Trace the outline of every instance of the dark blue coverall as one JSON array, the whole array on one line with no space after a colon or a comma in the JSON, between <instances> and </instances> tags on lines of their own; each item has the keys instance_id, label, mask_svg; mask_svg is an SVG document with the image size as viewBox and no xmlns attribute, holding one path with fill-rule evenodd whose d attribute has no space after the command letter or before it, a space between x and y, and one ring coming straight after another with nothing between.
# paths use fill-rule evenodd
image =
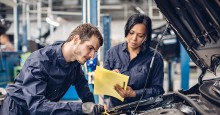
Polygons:
<instances>
[{"instance_id":1,"label":"dark blue coverall","mask_svg":"<svg viewBox=\"0 0 220 115\"><path fill-rule=\"evenodd\" d=\"M133 97L125 98L125 101L123 102L113 97L110 97L110 101L109 108L124 104L139 100L142 94L145 93L144 98L152 97L160 95L164 93L163 85L164 75L164 68L163 62L162 55L157 52L155 56L155 58L154 63L149 76L147 83L146 91L144 93L144 86L148 72L150 64L154 51L154 49L148 47L143 45L141 46L141 50L137 56L133 59L130 62L130 56L127 47L127 42L120 44L111 48L111 49L107 51L104 63L104 68L111 70L115 69L119 69L121 73L129 76L129 80L128 85L129 86L136 92L136 97Z\"/></svg>"},{"instance_id":2,"label":"dark blue coverall","mask_svg":"<svg viewBox=\"0 0 220 115\"><path fill-rule=\"evenodd\" d=\"M77 61L68 63L66 63L61 51L62 43L57 43L52 45L51 45L34 52L29 56L24 65L21 71L15 80L15 83L7 86L6 90L7 92L7 96L4 101L2 111L0 111L0 115L69 115L82 114L82 106L81 108L82 103L78 102L69 102L65 103L58 102L68 89L70 85L74 85L79 96L83 102L94 102L94 98L88 87L88 83L84 75L80 65Z\"/></svg>"}]
</instances>

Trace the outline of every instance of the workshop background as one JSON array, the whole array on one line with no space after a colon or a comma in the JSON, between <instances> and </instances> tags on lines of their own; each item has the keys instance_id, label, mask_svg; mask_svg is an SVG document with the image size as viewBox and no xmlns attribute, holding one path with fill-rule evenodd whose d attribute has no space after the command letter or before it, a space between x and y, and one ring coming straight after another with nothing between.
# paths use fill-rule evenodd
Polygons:
<instances>
[{"instance_id":1,"label":"workshop background","mask_svg":"<svg viewBox=\"0 0 220 115\"><path fill-rule=\"evenodd\" d=\"M85 23L90 23L98 27L103 34L104 38L104 46L98 51L98 62L91 60L82 66L83 69L91 87L90 87L93 92L93 81L94 67L98 64L102 67L105 52L111 47L125 41L124 34L124 25L129 16L135 13L143 13L149 16L152 20L153 31L152 38L152 47L155 47L164 30L167 23L155 4L153 0L0 0L0 20L8 23L7 28L0 28L5 29L6 33L9 37L14 46L14 51L3 51L4 45L1 45L0 50L0 96L5 94L4 89L8 83L13 83L14 79L21 69L23 64L30 53L45 46L53 43L57 41L65 41L68 36L73 29L80 24ZM201 70L191 61L189 56L180 44L172 30L169 30L169 34L166 34L160 43L158 51L163 55L165 67L164 65L165 76L164 85L165 93L174 92L180 89L184 89L185 90L194 85L198 82L198 77L201 73ZM61 100L65 101L80 101L73 87L71 87ZM99 96L95 95L96 104L97 103L103 104L107 97ZM220 77L220 67L218 67L216 76L211 73L207 73L206 76Z\"/></svg>"}]
</instances>

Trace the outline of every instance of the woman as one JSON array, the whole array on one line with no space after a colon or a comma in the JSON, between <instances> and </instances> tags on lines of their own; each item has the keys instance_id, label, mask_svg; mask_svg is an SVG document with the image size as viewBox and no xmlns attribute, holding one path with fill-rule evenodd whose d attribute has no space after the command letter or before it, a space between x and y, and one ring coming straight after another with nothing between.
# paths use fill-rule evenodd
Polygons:
<instances>
[{"instance_id":1,"label":"woman","mask_svg":"<svg viewBox=\"0 0 220 115\"><path fill-rule=\"evenodd\" d=\"M108 51L107 51L104 63L104 68L123 74L128 75L129 77L129 82L126 91L124 90L118 85L115 86L115 89L121 97L125 98L125 101L123 102L113 97L110 97L110 101L109 108L139 100L142 94L144 93L144 98L153 97L164 93L163 84L164 74L163 67L163 60L161 54L156 53L154 63L149 76L147 82L146 90L144 90L144 86L149 70L150 63L155 49L150 48L151 36L152 31L151 20L149 17L143 14L133 14L127 21L125 28L125 32L126 42L113 47Z\"/></svg>"}]
</instances>

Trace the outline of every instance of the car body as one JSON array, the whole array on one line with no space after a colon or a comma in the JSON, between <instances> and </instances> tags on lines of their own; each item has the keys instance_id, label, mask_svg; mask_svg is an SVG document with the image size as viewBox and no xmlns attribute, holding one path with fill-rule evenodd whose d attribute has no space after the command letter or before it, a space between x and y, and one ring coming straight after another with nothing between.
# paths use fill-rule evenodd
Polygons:
<instances>
[{"instance_id":1,"label":"car body","mask_svg":"<svg viewBox=\"0 0 220 115\"><path fill-rule=\"evenodd\" d=\"M191 59L201 70L201 73L198 77L198 83L192 87L185 91L179 90L178 92L166 94L159 96L140 100L140 101L114 107L109 109L108 112L110 114L128 114L151 115L209 115L207 114L216 115L220 115L220 78L209 79L204 81L203 78L207 72L213 73L215 76L217 68L220 64L220 0L155 0L157 6L161 12L164 16L167 22L175 33L178 39L183 46L185 48ZM139 107L136 106L139 102ZM136 111L134 111L136 107Z\"/></svg>"}]
</instances>

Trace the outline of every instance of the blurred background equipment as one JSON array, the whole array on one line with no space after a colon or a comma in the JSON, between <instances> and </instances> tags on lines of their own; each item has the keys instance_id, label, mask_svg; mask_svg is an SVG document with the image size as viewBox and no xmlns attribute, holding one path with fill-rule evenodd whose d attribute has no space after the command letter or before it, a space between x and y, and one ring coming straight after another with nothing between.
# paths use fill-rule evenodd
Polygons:
<instances>
[{"instance_id":1,"label":"blurred background equipment","mask_svg":"<svg viewBox=\"0 0 220 115\"><path fill-rule=\"evenodd\" d=\"M162 54L164 59L168 61L174 59L172 58L176 58L179 59L180 57L180 46L177 38L175 37L177 37L174 33L169 27L167 31L168 32L166 32L164 37L159 44L158 51ZM151 47L155 48L156 44L157 44L159 39L162 35L162 34L165 29L166 25L163 25L159 27L153 29L152 34L152 40Z\"/></svg>"},{"instance_id":2,"label":"blurred background equipment","mask_svg":"<svg viewBox=\"0 0 220 115\"><path fill-rule=\"evenodd\" d=\"M8 20L4 19L0 19L0 86L5 87L7 83L13 80L13 69L15 65L19 63L19 53L14 52L13 45L13 38L9 37L6 33L7 31L11 26L12 22Z\"/></svg>"},{"instance_id":3,"label":"blurred background equipment","mask_svg":"<svg viewBox=\"0 0 220 115\"><path fill-rule=\"evenodd\" d=\"M0 19L0 35L7 33L6 32L10 27L12 22L8 20L4 19Z\"/></svg>"},{"instance_id":4,"label":"blurred background equipment","mask_svg":"<svg viewBox=\"0 0 220 115\"><path fill-rule=\"evenodd\" d=\"M165 61L167 61L167 65L168 83L168 91L173 91L173 80L176 73L177 75L176 66L180 59L180 45L176 35L174 33L169 27L163 37L163 39L159 42L159 41L164 31L165 31L166 25L162 25L162 26L155 28L152 31L152 38L151 47L155 48L157 43L160 42L158 46L158 53L159 51L162 55Z\"/></svg>"}]
</instances>

